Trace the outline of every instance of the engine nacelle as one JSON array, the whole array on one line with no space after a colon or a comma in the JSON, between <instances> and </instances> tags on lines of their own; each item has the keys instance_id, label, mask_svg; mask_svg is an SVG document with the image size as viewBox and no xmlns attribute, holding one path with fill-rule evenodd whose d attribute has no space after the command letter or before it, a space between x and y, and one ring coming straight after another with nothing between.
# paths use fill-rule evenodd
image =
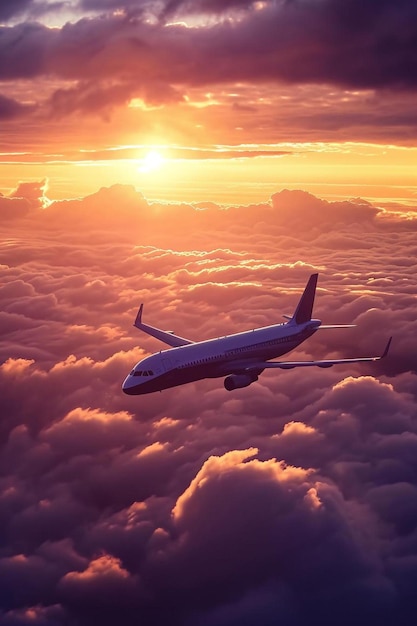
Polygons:
<instances>
[{"instance_id":1,"label":"engine nacelle","mask_svg":"<svg viewBox=\"0 0 417 626\"><path fill-rule=\"evenodd\" d=\"M226 390L231 391L239 388L243 388L248 386L252 383L259 379L256 374L233 374L226 377L224 381L224 386Z\"/></svg>"}]
</instances>

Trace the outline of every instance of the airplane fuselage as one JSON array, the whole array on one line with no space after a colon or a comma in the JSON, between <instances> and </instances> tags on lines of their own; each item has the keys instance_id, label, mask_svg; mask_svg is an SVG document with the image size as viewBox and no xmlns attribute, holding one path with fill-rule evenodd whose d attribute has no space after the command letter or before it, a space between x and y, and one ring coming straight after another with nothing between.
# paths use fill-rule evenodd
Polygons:
<instances>
[{"instance_id":1,"label":"airplane fuselage","mask_svg":"<svg viewBox=\"0 0 417 626\"><path fill-rule=\"evenodd\" d=\"M387 356L391 342L390 338L381 356L302 361L292 360L277 361L271 360L290 352L320 329L346 328L352 325L323 325L319 319L312 319L312 314L318 274L312 274L309 279L292 317L285 315L289 322L268 326L199 342L179 336L170 331L161 330L142 321L143 303L139 309L134 324L136 328L171 346L138 362L125 380L122 387L125 393L131 395L140 395L161 390L206 378L225 377L224 387L229 391L246 387L258 380L258 376L266 369L285 369L314 366L325 368L335 365L378 361Z\"/></svg>"},{"instance_id":2,"label":"airplane fuselage","mask_svg":"<svg viewBox=\"0 0 417 626\"><path fill-rule=\"evenodd\" d=\"M144 359L137 364L123 382L123 391L130 395L139 395L162 390L206 378L214 378L232 375L247 377L246 368L255 360L263 361L282 356L292 350L316 332L321 324L320 320L312 319L303 324L297 325L287 323L274 325L163 350ZM247 384L256 379L263 370L260 366L247 380Z\"/></svg>"}]
</instances>

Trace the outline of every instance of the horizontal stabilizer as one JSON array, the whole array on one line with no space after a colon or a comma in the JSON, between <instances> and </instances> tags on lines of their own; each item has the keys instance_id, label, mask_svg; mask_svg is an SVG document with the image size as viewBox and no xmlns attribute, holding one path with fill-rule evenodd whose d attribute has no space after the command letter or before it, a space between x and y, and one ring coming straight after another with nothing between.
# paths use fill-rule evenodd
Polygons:
<instances>
[{"instance_id":1,"label":"horizontal stabilizer","mask_svg":"<svg viewBox=\"0 0 417 626\"><path fill-rule=\"evenodd\" d=\"M351 324L345 325L340 324L336 325L322 325L317 328L317 330L338 329L342 329L353 328L357 326L355 324Z\"/></svg>"},{"instance_id":2,"label":"horizontal stabilizer","mask_svg":"<svg viewBox=\"0 0 417 626\"><path fill-rule=\"evenodd\" d=\"M143 304L141 304L136 317L134 324L135 327L169 345L172 347L177 347L187 345L194 343L193 341L184 338L176 335L171 331L164 331L149 325L142 322Z\"/></svg>"}]
</instances>

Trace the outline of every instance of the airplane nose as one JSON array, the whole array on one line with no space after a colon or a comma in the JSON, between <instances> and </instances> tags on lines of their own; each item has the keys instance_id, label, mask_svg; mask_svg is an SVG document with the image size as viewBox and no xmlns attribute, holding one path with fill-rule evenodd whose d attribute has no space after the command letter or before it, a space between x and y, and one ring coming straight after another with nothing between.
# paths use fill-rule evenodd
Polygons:
<instances>
[{"instance_id":1,"label":"airplane nose","mask_svg":"<svg viewBox=\"0 0 417 626\"><path fill-rule=\"evenodd\" d=\"M123 392L128 395L136 395L134 389L130 387L127 387L123 385L122 388Z\"/></svg>"},{"instance_id":2,"label":"airplane nose","mask_svg":"<svg viewBox=\"0 0 417 626\"><path fill-rule=\"evenodd\" d=\"M132 379L132 378L129 374L124 381L122 385L122 391L128 395L135 395L134 389L134 385Z\"/></svg>"}]
</instances>

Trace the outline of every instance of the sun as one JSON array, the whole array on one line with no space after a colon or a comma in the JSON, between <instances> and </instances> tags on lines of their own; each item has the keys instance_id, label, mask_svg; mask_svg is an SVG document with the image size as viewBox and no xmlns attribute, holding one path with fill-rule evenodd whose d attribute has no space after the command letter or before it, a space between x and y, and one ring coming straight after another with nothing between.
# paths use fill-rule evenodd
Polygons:
<instances>
[{"instance_id":1,"label":"sun","mask_svg":"<svg viewBox=\"0 0 417 626\"><path fill-rule=\"evenodd\" d=\"M138 168L139 172L145 173L149 173L160 169L164 161L164 157L158 151L154 150L150 150L144 157L141 161L140 167Z\"/></svg>"}]
</instances>

